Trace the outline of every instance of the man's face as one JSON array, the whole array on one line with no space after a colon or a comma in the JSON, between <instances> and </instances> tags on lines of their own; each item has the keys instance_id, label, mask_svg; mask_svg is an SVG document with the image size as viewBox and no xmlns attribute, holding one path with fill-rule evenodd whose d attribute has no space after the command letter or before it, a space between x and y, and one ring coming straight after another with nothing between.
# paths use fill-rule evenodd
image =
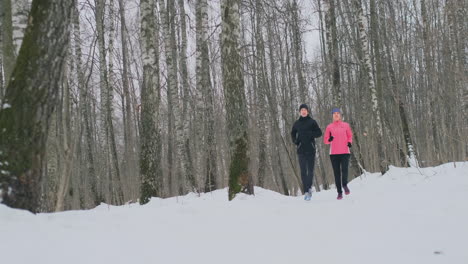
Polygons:
<instances>
[{"instance_id":1,"label":"man's face","mask_svg":"<svg viewBox=\"0 0 468 264\"><path fill-rule=\"evenodd\" d=\"M300 115L303 117L306 117L308 114L308 110L306 108L302 108L300 111Z\"/></svg>"}]
</instances>

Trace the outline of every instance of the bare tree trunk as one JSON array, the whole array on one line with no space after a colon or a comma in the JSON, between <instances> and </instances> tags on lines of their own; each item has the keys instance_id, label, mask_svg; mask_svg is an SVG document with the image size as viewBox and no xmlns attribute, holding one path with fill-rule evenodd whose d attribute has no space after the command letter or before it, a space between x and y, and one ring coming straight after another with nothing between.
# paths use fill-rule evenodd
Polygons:
<instances>
[{"instance_id":1,"label":"bare tree trunk","mask_svg":"<svg viewBox=\"0 0 468 264\"><path fill-rule=\"evenodd\" d=\"M147 203L151 197L161 196L162 182L162 175L161 156L162 152L160 135L158 121L160 117L159 113L160 95L159 62L159 25L156 17L155 8L155 0L143 0L140 2L141 22L142 48L144 69L143 74L143 82L141 98L142 98L141 115L141 143L140 164L142 177L141 184L141 194L140 203Z\"/></svg>"},{"instance_id":2,"label":"bare tree trunk","mask_svg":"<svg viewBox=\"0 0 468 264\"><path fill-rule=\"evenodd\" d=\"M326 39L325 36L328 36L327 20L327 15L325 12L325 20L322 9L322 3L321 5L322 0L317 0L318 11L319 15L319 24L320 40L321 54L321 58L325 65L328 65L328 58L326 52L326 48L328 44L325 39ZM324 25L325 22L325 27Z\"/></svg>"},{"instance_id":3,"label":"bare tree trunk","mask_svg":"<svg viewBox=\"0 0 468 264\"><path fill-rule=\"evenodd\" d=\"M59 179L58 185L57 196L55 207L55 211L63 211L65 204L65 198L68 192L68 189L70 185L71 170L74 151L74 144L72 144L71 132L70 103L70 88L68 84L68 80L66 78L62 84L62 89L59 107L57 109L58 115L58 137L59 143L60 167L61 169L58 175ZM64 77L68 75L68 69L65 65Z\"/></svg>"},{"instance_id":4,"label":"bare tree trunk","mask_svg":"<svg viewBox=\"0 0 468 264\"><path fill-rule=\"evenodd\" d=\"M11 2L12 4L12 18L13 40L13 45L15 57L19 52L19 48L20 50L21 45L28 22L29 6L30 5L29 0L16 0Z\"/></svg>"},{"instance_id":5,"label":"bare tree trunk","mask_svg":"<svg viewBox=\"0 0 468 264\"><path fill-rule=\"evenodd\" d=\"M267 147L266 140L267 134L266 125L266 94L265 92L267 84L266 75L264 65L265 56L263 36L262 34L263 8L260 1L256 1L255 10L256 10L255 15L256 22L251 24L255 25L253 31L255 42L255 57L254 70L257 74L252 77L256 80L257 86L255 88L257 92L257 99L255 103L257 106L258 112L255 117L258 134L258 169L257 173L258 181L258 186L265 188L265 181L267 165Z\"/></svg>"},{"instance_id":6,"label":"bare tree trunk","mask_svg":"<svg viewBox=\"0 0 468 264\"><path fill-rule=\"evenodd\" d=\"M105 4L104 0L96 0L96 25L98 37L99 52L100 74L101 102L102 106L101 121L104 132L103 138L105 148L104 155L107 156L109 168L107 173L111 191L109 195L110 202L116 204L122 204L124 199L121 184L119 163L118 161L116 145L112 118L113 114L113 108L112 104L113 98L113 93L109 84L106 57L104 34L104 22Z\"/></svg>"},{"instance_id":7,"label":"bare tree trunk","mask_svg":"<svg viewBox=\"0 0 468 264\"><path fill-rule=\"evenodd\" d=\"M197 192L197 185L192 166L192 157L190 154L189 136L188 138L189 131L190 119L188 113L188 108L190 100L189 89L190 91L189 82L189 78L187 64L187 34L186 17L184 1L182 0L178 0L180 15L181 44L180 64L181 72L182 95L180 98L180 103L179 108L180 112L180 129L182 129L179 141L182 141L182 146L179 152L180 157L182 160L181 166L186 166L181 170L182 176L189 186L188 187L190 191Z\"/></svg>"},{"instance_id":8,"label":"bare tree trunk","mask_svg":"<svg viewBox=\"0 0 468 264\"><path fill-rule=\"evenodd\" d=\"M383 142L383 130L382 126L379 101L375 84L372 72L372 68L370 58L370 52L368 46L369 42L366 31L366 26L365 17L363 13L362 7L361 0L353 0L357 11L359 33L361 45L363 55L362 67L366 77L367 81L367 85L371 92L372 108L374 115L376 119L377 140L378 144L377 144L379 160L379 165L380 171L383 175L388 169L388 165L386 162L385 155L382 142Z\"/></svg>"},{"instance_id":9,"label":"bare tree trunk","mask_svg":"<svg viewBox=\"0 0 468 264\"><path fill-rule=\"evenodd\" d=\"M390 48L392 43L387 34L387 25L381 24L382 28L381 32L383 36L383 41L385 48L387 54L386 55L391 84L392 90L398 109L400 119L403 131L403 137L405 142L406 150L406 159L410 166L418 166L418 160L416 155L416 151L414 145L409 128L408 118L406 113L404 100L403 101L399 87L406 85L402 83L398 83L395 72L394 67L392 60L392 54ZM384 14L382 9L381 16L385 15ZM391 20L394 21L394 17L392 16Z\"/></svg>"},{"instance_id":10,"label":"bare tree trunk","mask_svg":"<svg viewBox=\"0 0 468 264\"><path fill-rule=\"evenodd\" d=\"M163 20L165 40L166 60L168 74L167 75L167 91L168 103L169 125L171 126L169 129L169 144L171 144L171 152L167 155L174 157L173 148L175 148L175 157L177 158L170 169L171 180L176 180L172 192L178 194L182 194L184 191L184 179L181 177L185 176L184 152L183 127L181 102L179 101L177 66L177 49L175 35L175 9L173 0L167 2L166 10L162 12L164 16Z\"/></svg>"},{"instance_id":11,"label":"bare tree trunk","mask_svg":"<svg viewBox=\"0 0 468 264\"><path fill-rule=\"evenodd\" d=\"M3 68L5 76L5 82L7 86L13 71L15 64L16 59L15 50L13 42L13 36L12 13L12 4L11 0L0 0L1 7L0 12L2 12L2 26L1 30L2 38L2 42Z\"/></svg>"},{"instance_id":12,"label":"bare tree trunk","mask_svg":"<svg viewBox=\"0 0 468 264\"><path fill-rule=\"evenodd\" d=\"M132 108L132 103L130 95L129 80L129 55L127 39L127 34L125 12L125 6L123 0L119 0L120 23L121 27L122 59L123 59L122 66L123 67L122 76L123 91L125 100L125 121L124 125L125 137L125 145L124 164L126 180L126 185L130 185L130 179L135 178L139 178L139 175L136 156L136 143L134 130L132 129L134 120Z\"/></svg>"},{"instance_id":13,"label":"bare tree trunk","mask_svg":"<svg viewBox=\"0 0 468 264\"><path fill-rule=\"evenodd\" d=\"M6 84L4 84L4 80L3 61L3 35L1 31L0 34L0 105L3 97ZM0 5L0 28L3 32L2 19L2 9Z\"/></svg>"},{"instance_id":14,"label":"bare tree trunk","mask_svg":"<svg viewBox=\"0 0 468 264\"><path fill-rule=\"evenodd\" d=\"M429 33L428 15L426 9L426 5L425 0L420 1L421 6L422 28L423 31L424 57L425 74L426 78L424 81L424 87L428 87L427 88L429 94L428 98L428 113L431 124L431 129L433 140L433 150L435 154L437 164L441 162L441 155L440 157L441 147L439 141L440 137L438 131L438 123L436 119L435 107L437 103L436 100L436 89L438 88L433 86L436 85L433 78L434 76L434 62L431 53L432 47L430 38Z\"/></svg>"},{"instance_id":15,"label":"bare tree trunk","mask_svg":"<svg viewBox=\"0 0 468 264\"><path fill-rule=\"evenodd\" d=\"M229 173L229 200L234 199L236 194L240 192L245 192L249 194L253 194L253 188L251 176L249 169L249 160L248 151L249 143L247 127L248 123L246 101L244 90L244 84L241 60L238 43L239 43L240 16L239 11L240 0L222 0L221 5L222 23L221 48L223 84L226 101L227 125L229 137L231 157Z\"/></svg>"},{"instance_id":16,"label":"bare tree trunk","mask_svg":"<svg viewBox=\"0 0 468 264\"><path fill-rule=\"evenodd\" d=\"M88 82L85 80L84 69L82 61L81 38L80 34L81 30L78 7L76 1L73 8L73 32L75 49L76 67L76 73L78 77L79 103L80 119L80 135L84 130L85 140L85 156L87 171L87 178L89 181L93 204L96 206L100 204L103 200L102 195L98 187L98 184L101 180L100 175L96 173L96 168L95 170L96 162L93 152L93 148L95 144L91 126L91 107L89 100Z\"/></svg>"},{"instance_id":17,"label":"bare tree trunk","mask_svg":"<svg viewBox=\"0 0 468 264\"><path fill-rule=\"evenodd\" d=\"M379 19L376 17L379 15L385 15L383 14L377 14L376 0L370 0L370 30L371 48L373 48L373 55L372 57L375 61L375 68L374 72L375 82L376 96L379 101L379 119L381 120L382 132L382 139L384 138L386 129L382 129L385 127L384 116L385 104L384 106L385 101L382 96L383 92L382 90L384 85L388 86L384 79L383 74L383 65L382 61L384 56L384 52L381 52L380 33ZM389 162L388 158L390 154L386 152L390 150L384 145L390 140L379 140L378 146L382 146L382 151L384 154L384 158L385 162L384 166L387 167ZM390 137L385 137L386 139L390 139ZM372 52L371 50L368 52Z\"/></svg>"},{"instance_id":18,"label":"bare tree trunk","mask_svg":"<svg viewBox=\"0 0 468 264\"><path fill-rule=\"evenodd\" d=\"M18 59L18 65L12 75L12 80L8 86L3 104L0 111L0 148L1 152L0 157L2 161L0 168L2 172L0 176L1 192L0 196L3 203L11 207L26 209L34 213L38 211L40 198L40 185L44 160L46 142L50 118L56 104L56 98L63 76L64 59L69 41L68 27L70 23L70 16L73 5L73 0L56 0L42 1L34 0L30 14L30 21L34 19L35 23L29 24L25 36ZM43 35L42 32L49 32Z\"/></svg>"},{"instance_id":19,"label":"bare tree trunk","mask_svg":"<svg viewBox=\"0 0 468 264\"><path fill-rule=\"evenodd\" d=\"M159 0L159 7L161 18L162 29L164 38L164 42L166 65L167 78L166 79L166 93L167 101L168 123L167 140L168 148L167 146L168 180L169 196L175 195L178 191L179 180L177 178L177 164L174 164L174 150L175 146L174 133L174 105L173 90L177 90L177 74L174 70L173 64L177 61L175 57L177 54L172 52L175 47L171 43L172 36L171 35L171 31L170 15L163 0Z\"/></svg>"},{"instance_id":20,"label":"bare tree trunk","mask_svg":"<svg viewBox=\"0 0 468 264\"><path fill-rule=\"evenodd\" d=\"M332 65L331 70L332 87L333 95L333 104L337 107L343 107L342 98L341 86L340 79L339 56L338 43L337 28L336 23L335 0L327 0L328 6L328 12L326 16L327 24L327 32L331 32L327 35L328 41L327 41L330 61Z\"/></svg>"},{"instance_id":21,"label":"bare tree trunk","mask_svg":"<svg viewBox=\"0 0 468 264\"><path fill-rule=\"evenodd\" d=\"M285 153L289 150L287 148L284 144L280 144L283 140L281 133L280 121L280 117L278 109L279 104L278 99L276 75L277 77L277 71L275 59L275 55L273 32L273 20L277 16L274 13L275 17L267 18L267 27L269 50L270 68L270 72L271 82L270 89L267 90L267 96L273 121L273 133L272 140L274 140L273 144L274 148L274 153L273 162L276 162L279 168L278 172L276 170L272 173L277 173L279 178L280 184L280 190L282 190L283 194L288 195L288 185L286 181L286 177L282 162L281 161L281 149L283 149ZM283 148L279 147L283 145ZM265 70L266 72L266 65Z\"/></svg>"},{"instance_id":22,"label":"bare tree trunk","mask_svg":"<svg viewBox=\"0 0 468 264\"><path fill-rule=\"evenodd\" d=\"M196 7L197 54L197 72L196 76L198 97L199 97L197 109L204 118L200 119L203 123L203 128L199 128L200 132L204 135L205 139L204 141L202 137L197 137L203 147L202 161L201 164L205 164L205 169L200 170L205 173L202 178L204 181L204 186L205 192L213 191L217 185L216 174L217 176L216 144L215 139L214 100L213 89L210 78L210 68L206 65L210 65L208 41L208 5L207 0L198 0Z\"/></svg>"},{"instance_id":23,"label":"bare tree trunk","mask_svg":"<svg viewBox=\"0 0 468 264\"><path fill-rule=\"evenodd\" d=\"M106 104L108 96L106 54L105 50L104 23L104 4L103 0L95 0L95 8L96 32L98 41L99 63L99 73L100 83L99 81L101 107L100 116L100 134L99 138L100 142L100 148L102 148L101 154L105 161L104 166L101 170L104 175L102 182L100 191L104 194L107 203L113 203L109 193L109 187L111 184L112 165L110 163L109 131L108 129Z\"/></svg>"},{"instance_id":24,"label":"bare tree trunk","mask_svg":"<svg viewBox=\"0 0 468 264\"><path fill-rule=\"evenodd\" d=\"M295 68L297 75L299 95L299 101L303 102L307 102L308 98L307 88L306 86L303 69L302 46L302 35L300 31L299 24L299 12L297 2L297 0L293 0L292 4L289 8L291 13L290 12L291 21L292 37L293 49L295 61Z\"/></svg>"},{"instance_id":25,"label":"bare tree trunk","mask_svg":"<svg viewBox=\"0 0 468 264\"><path fill-rule=\"evenodd\" d=\"M193 139L193 143L194 149L202 149L203 151L194 157L196 174L202 176L200 179L204 181L205 187L204 185L205 192L211 191L211 186L210 175L206 175L207 164L204 163L207 161L207 150L206 127L207 119L205 111L208 106L205 105L206 100L205 97L205 89L212 90L210 76L209 59L209 57L203 58L208 55L208 43L206 31L207 21L208 23L207 5L207 1L196 0L195 13L196 19L195 23L196 37L196 67L195 69L196 87L194 95L194 121L193 128L194 132ZM204 64L208 61L208 64Z\"/></svg>"},{"instance_id":26,"label":"bare tree trunk","mask_svg":"<svg viewBox=\"0 0 468 264\"><path fill-rule=\"evenodd\" d=\"M466 20L468 4L464 1L457 1L457 8L453 10L456 11L457 25L456 29L457 34L456 41L456 51L458 64L457 79L457 94L456 98L462 98L461 103L461 111L463 115L461 119L465 124L468 123L468 89L466 84L468 83L468 71L466 55L466 51L468 48L468 43L466 35L468 24L467 26ZM460 153L461 157L466 157L468 152L468 141L465 136L464 143L461 147ZM466 135L468 132L468 127L465 126L465 128L459 128L459 135Z\"/></svg>"}]
</instances>

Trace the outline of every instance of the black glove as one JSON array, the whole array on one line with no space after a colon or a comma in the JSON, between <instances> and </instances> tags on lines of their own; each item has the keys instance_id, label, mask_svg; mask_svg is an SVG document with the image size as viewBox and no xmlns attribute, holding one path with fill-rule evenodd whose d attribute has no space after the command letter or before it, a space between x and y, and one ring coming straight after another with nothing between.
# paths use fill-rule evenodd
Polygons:
<instances>
[{"instance_id":1,"label":"black glove","mask_svg":"<svg viewBox=\"0 0 468 264\"><path fill-rule=\"evenodd\" d=\"M347 145L350 149L352 146L353 145L349 142L348 141Z\"/></svg>"},{"instance_id":2,"label":"black glove","mask_svg":"<svg viewBox=\"0 0 468 264\"><path fill-rule=\"evenodd\" d=\"M331 135L331 131L330 134L328 141L329 142L333 141L334 137Z\"/></svg>"}]
</instances>

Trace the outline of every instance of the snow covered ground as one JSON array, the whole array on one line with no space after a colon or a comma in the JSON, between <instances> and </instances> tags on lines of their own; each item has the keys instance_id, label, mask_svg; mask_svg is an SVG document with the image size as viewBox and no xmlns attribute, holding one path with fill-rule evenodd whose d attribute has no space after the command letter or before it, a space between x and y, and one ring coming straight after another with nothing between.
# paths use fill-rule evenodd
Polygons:
<instances>
[{"instance_id":1,"label":"snow covered ground","mask_svg":"<svg viewBox=\"0 0 468 264\"><path fill-rule=\"evenodd\" d=\"M135 204L117 207L102 205L92 210L33 215L26 211L16 210L0 205L0 263L43 263L47 264L60 263L136 263L283 263L360 263L408 263L415 264L422 263L467 264L468 258L468 162L448 163L438 167L421 169L393 168L383 177L379 174L367 174L350 182L351 195L338 202L335 189L314 194L310 202L304 201L302 197L289 197L257 187L255 196L240 195L233 202L227 202L227 189L200 195L190 194L183 197L164 199L153 199L149 204L142 206Z\"/></svg>"}]
</instances>

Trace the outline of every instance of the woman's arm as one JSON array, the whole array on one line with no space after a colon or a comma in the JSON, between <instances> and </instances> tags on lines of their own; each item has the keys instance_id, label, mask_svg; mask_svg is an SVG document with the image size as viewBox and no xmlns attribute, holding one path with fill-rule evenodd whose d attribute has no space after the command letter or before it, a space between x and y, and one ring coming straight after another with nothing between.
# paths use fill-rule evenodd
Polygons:
<instances>
[{"instance_id":1,"label":"woman's arm","mask_svg":"<svg viewBox=\"0 0 468 264\"><path fill-rule=\"evenodd\" d=\"M327 144L331 144L331 142L329 142L330 134L330 130L328 125L326 128L326 130L324 136L324 143Z\"/></svg>"},{"instance_id":2,"label":"woman's arm","mask_svg":"<svg viewBox=\"0 0 468 264\"><path fill-rule=\"evenodd\" d=\"M349 124L348 125L346 131L347 138L347 142L352 143L352 138L353 134Z\"/></svg>"}]
</instances>

